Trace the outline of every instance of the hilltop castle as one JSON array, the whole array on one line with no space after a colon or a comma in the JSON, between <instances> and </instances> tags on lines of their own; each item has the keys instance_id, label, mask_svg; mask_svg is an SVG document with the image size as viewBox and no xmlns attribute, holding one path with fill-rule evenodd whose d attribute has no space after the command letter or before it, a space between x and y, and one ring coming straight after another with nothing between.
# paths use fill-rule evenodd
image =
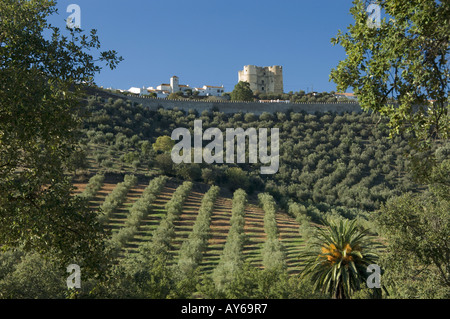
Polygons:
<instances>
[{"instance_id":1,"label":"hilltop castle","mask_svg":"<svg viewBox=\"0 0 450 319\"><path fill-rule=\"evenodd\" d=\"M283 79L282 66L260 67L253 65L246 65L242 70L238 72L239 77L239 81L242 81L250 83L250 87L253 92L276 93L283 93Z\"/></svg>"}]
</instances>

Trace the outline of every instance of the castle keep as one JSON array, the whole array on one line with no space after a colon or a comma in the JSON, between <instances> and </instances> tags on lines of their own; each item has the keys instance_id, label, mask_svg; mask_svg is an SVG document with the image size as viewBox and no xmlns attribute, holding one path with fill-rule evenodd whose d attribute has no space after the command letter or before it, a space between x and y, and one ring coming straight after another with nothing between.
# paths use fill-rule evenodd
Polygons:
<instances>
[{"instance_id":1,"label":"castle keep","mask_svg":"<svg viewBox=\"0 0 450 319\"><path fill-rule=\"evenodd\" d=\"M250 83L250 87L253 92L276 93L283 93L283 80L282 67L280 66L260 67L252 65L246 65L242 70L238 72L239 77L239 81L242 81Z\"/></svg>"}]
</instances>

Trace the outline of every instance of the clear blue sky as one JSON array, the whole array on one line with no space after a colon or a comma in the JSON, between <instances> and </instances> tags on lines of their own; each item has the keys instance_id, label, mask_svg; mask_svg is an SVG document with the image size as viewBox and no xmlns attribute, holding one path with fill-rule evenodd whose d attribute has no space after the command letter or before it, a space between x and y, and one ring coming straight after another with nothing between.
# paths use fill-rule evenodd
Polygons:
<instances>
[{"instance_id":1,"label":"clear blue sky","mask_svg":"<svg viewBox=\"0 0 450 319\"><path fill-rule=\"evenodd\" d=\"M330 70L346 57L342 46L333 46L330 42L340 28L343 32L353 21L349 11L352 5L351 0L271 0L200 0L192 1L174 0L170 1L140 0L58 0L59 15L51 18L51 24L65 28L66 9L69 4L78 4L81 9L81 26L83 30L97 29L102 48L117 50L125 60L113 71L105 67L95 80L98 85L123 89L132 87L153 86L168 82L171 76L176 75L180 78L180 83L197 87L205 85L224 85L226 91L231 91L238 80L238 72L245 65L251 64L261 66L282 65L284 74L284 92L314 89L319 92L336 90L335 84L329 81Z\"/></svg>"}]
</instances>

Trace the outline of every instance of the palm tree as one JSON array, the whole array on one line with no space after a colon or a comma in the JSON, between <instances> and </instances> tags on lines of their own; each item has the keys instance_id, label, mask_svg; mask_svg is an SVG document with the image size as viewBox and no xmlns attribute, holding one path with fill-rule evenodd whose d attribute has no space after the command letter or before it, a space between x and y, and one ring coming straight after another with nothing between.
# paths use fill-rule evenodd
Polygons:
<instances>
[{"instance_id":1,"label":"palm tree","mask_svg":"<svg viewBox=\"0 0 450 319\"><path fill-rule=\"evenodd\" d=\"M317 231L314 237L315 240L309 250L302 254L302 257L306 258L306 266L302 272L302 277L310 275L316 291L322 291L337 299L346 299L351 297L352 293L360 289L363 283L365 283L369 274L367 274L367 267L371 264L375 264L378 256L373 253L374 247L374 242L368 239L367 230L359 230L356 226L356 220L350 221L341 219L338 221L329 220L324 222L326 227L316 227ZM379 297L381 292L379 289L373 294Z\"/></svg>"}]
</instances>

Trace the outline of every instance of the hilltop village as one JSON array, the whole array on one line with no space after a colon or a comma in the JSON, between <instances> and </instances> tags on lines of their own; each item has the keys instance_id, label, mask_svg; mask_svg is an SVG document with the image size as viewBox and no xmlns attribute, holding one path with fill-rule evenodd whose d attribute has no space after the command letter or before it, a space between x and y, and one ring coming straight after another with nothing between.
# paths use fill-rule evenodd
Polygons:
<instances>
[{"instance_id":1,"label":"hilltop village","mask_svg":"<svg viewBox=\"0 0 450 319\"><path fill-rule=\"evenodd\" d=\"M242 69L238 71L238 82L247 82L252 92L256 101L263 103L307 103L318 102L323 103L346 102L357 102L356 96L352 93L318 92L312 91L307 93L301 90L297 92L284 92L283 77L283 67L278 65L272 66L265 66L245 65ZM168 82L153 86L132 87L127 90L120 90L107 89L114 92L136 97L149 97L161 99L165 99L173 97L180 99L187 98L191 100L202 100L225 101L230 100L230 93L234 88L225 88L223 84L219 85L214 85L192 86L188 84L181 84L179 76L173 75Z\"/></svg>"}]
</instances>

